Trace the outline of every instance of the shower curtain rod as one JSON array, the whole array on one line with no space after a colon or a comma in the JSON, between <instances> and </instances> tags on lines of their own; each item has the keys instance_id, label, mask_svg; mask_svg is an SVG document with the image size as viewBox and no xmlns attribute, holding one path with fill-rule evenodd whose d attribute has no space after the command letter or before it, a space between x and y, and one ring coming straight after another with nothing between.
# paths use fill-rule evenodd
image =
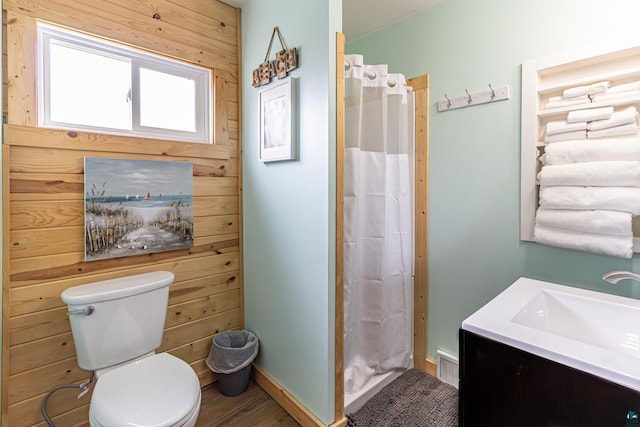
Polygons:
<instances>
[{"instance_id":1,"label":"shower curtain rod","mask_svg":"<svg viewBox=\"0 0 640 427\"><path fill-rule=\"evenodd\" d=\"M378 76L374 73L370 72L363 68L363 72L364 76L370 79L374 79ZM395 80L388 78L387 81L387 85L392 88L396 86L397 82ZM345 71L349 69L352 66L362 68L362 66L355 64L351 64L347 62L345 62ZM406 86L407 92L411 92L412 88L406 84L402 86Z\"/></svg>"}]
</instances>

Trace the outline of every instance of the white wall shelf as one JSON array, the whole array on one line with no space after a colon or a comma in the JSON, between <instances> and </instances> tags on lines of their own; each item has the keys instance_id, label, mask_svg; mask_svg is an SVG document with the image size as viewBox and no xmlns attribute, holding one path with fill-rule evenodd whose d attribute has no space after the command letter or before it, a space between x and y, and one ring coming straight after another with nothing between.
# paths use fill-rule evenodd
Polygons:
<instances>
[{"instance_id":1,"label":"white wall shelf","mask_svg":"<svg viewBox=\"0 0 640 427\"><path fill-rule=\"evenodd\" d=\"M619 98L614 101L596 101L588 103L565 107L546 110L540 110L536 113L539 119L557 116L566 116L568 112L581 109L588 109L609 106L624 106L631 105L640 106L640 96L633 96L626 98ZM637 79L640 80L640 74Z\"/></svg>"},{"instance_id":2,"label":"white wall shelf","mask_svg":"<svg viewBox=\"0 0 640 427\"><path fill-rule=\"evenodd\" d=\"M538 206L538 185L536 178L541 167L539 156L544 150L543 136L546 125L549 121L563 119L569 111L607 106L622 107L633 105L640 111L640 96L636 96L606 101L600 101L547 110L543 108L548 98L561 95L565 89L609 80L611 87L640 80L640 45L603 45L572 52L558 54L526 61L522 65L522 118L521 141L521 240L533 241L536 210ZM636 227L638 221L634 217L634 237L638 237Z\"/></svg>"},{"instance_id":3,"label":"white wall shelf","mask_svg":"<svg viewBox=\"0 0 640 427\"><path fill-rule=\"evenodd\" d=\"M589 84L595 81L623 81L627 80L632 81L640 78L640 65L627 68L613 70L608 72L604 72L600 74L594 74L580 78L574 78L571 82L571 86L577 86ZM555 92L560 92L566 88L566 83L554 81L553 84L546 84L541 83L537 91L540 96L551 96Z\"/></svg>"}]
</instances>

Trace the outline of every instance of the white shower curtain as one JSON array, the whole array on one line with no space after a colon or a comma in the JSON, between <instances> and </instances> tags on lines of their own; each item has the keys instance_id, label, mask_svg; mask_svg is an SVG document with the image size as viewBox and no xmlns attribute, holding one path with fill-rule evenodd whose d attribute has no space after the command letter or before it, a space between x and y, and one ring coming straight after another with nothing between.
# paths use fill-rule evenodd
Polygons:
<instances>
[{"instance_id":1,"label":"white shower curtain","mask_svg":"<svg viewBox=\"0 0 640 427\"><path fill-rule=\"evenodd\" d=\"M409 367L411 363L412 347L413 268L413 184L414 122L414 93L407 90L405 78L400 74L387 74L387 65L363 65L362 55L346 55L345 106L344 235L345 366L344 373L346 395L359 392L373 375Z\"/></svg>"}]
</instances>

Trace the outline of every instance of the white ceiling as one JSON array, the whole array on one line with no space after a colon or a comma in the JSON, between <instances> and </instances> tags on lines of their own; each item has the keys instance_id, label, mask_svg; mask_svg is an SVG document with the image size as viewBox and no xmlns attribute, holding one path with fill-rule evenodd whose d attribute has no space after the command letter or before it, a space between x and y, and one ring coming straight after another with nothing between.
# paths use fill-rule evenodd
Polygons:
<instances>
[{"instance_id":1,"label":"white ceiling","mask_svg":"<svg viewBox=\"0 0 640 427\"><path fill-rule=\"evenodd\" d=\"M399 21L420 11L431 7L444 0L396 0L392 2L388 0L343 0L343 31L348 41L358 38L378 30ZM241 8L248 0L221 0L221 1L237 8Z\"/></svg>"},{"instance_id":2,"label":"white ceiling","mask_svg":"<svg viewBox=\"0 0 640 427\"><path fill-rule=\"evenodd\" d=\"M418 12L431 7L443 0L396 0L392 2L388 0L343 0L343 31L348 42L376 31L399 21Z\"/></svg>"}]
</instances>

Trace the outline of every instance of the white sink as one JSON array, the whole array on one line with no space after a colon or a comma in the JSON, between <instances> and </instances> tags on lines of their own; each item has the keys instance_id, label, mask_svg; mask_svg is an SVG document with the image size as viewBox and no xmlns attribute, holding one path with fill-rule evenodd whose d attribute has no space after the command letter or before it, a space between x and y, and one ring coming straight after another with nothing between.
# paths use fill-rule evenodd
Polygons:
<instances>
[{"instance_id":1,"label":"white sink","mask_svg":"<svg viewBox=\"0 0 640 427\"><path fill-rule=\"evenodd\" d=\"M516 323L599 347L606 348L612 351L619 351L640 359L640 308L567 293L548 290L542 290L523 307L511 320Z\"/></svg>"},{"instance_id":2,"label":"white sink","mask_svg":"<svg viewBox=\"0 0 640 427\"><path fill-rule=\"evenodd\" d=\"M487 304L463 321L462 328L485 337L598 376L633 389L640 391L640 301L633 299L525 278L520 278Z\"/></svg>"}]
</instances>

